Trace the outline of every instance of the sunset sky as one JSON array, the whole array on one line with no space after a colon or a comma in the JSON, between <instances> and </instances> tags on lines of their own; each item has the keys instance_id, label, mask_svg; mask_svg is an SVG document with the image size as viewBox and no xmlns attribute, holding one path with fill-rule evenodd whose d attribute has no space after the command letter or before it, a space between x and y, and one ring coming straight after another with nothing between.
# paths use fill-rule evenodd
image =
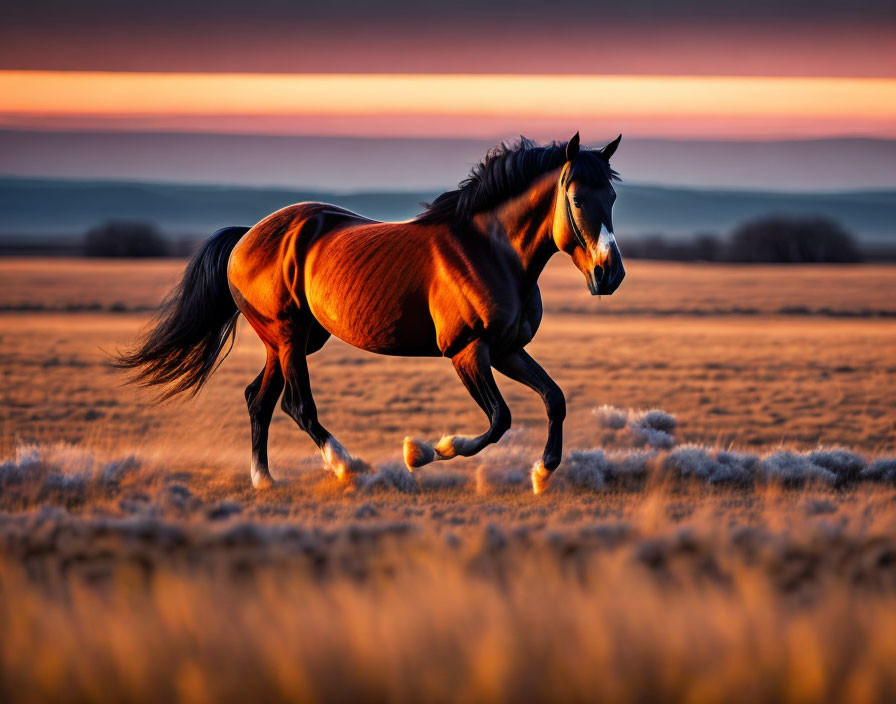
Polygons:
<instances>
[{"instance_id":1,"label":"sunset sky","mask_svg":"<svg viewBox=\"0 0 896 704\"><path fill-rule=\"evenodd\" d=\"M843 136L896 137L896 11L892 2L717 2L690 0L673 4L652 0L610 4L561 0L556 2L434 3L340 1L308 7L281 1L201 3L194 0L141 3L34 1L5 9L0 32L0 126L21 128L228 132L270 134L489 138L522 132L546 139L578 128L601 136L622 132L631 137L755 139Z\"/></svg>"},{"instance_id":2,"label":"sunset sky","mask_svg":"<svg viewBox=\"0 0 896 704\"><path fill-rule=\"evenodd\" d=\"M100 126L278 132L332 135L392 136L477 136L506 133L522 123L530 130L566 133L582 128L593 134L606 134L615 129L637 136L712 137L816 137L836 134L896 137L896 80L876 78L669 76L498 75L482 74L208 74L7 71L0 74L0 87L4 108L2 119L7 125Z\"/></svg>"}]
</instances>

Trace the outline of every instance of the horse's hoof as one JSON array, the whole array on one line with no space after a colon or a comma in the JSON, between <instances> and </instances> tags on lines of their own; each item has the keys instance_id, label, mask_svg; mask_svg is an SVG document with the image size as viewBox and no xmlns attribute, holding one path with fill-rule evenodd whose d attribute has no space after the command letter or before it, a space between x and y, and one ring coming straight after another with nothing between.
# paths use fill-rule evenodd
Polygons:
<instances>
[{"instance_id":1,"label":"horse's hoof","mask_svg":"<svg viewBox=\"0 0 896 704\"><path fill-rule=\"evenodd\" d=\"M406 437L403 443L403 455L405 463L409 471L413 472L415 469L435 461L435 449L429 444Z\"/></svg>"},{"instance_id":2,"label":"horse's hoof","mask_svg":"<svg viewBox=\"0 0 896 704\"><path fill-rule=\"evenodd\" d=\"M540 495L548 488L548 484L551 476L551 471L545 468L543 461L539 460L533 467L531 474L532 487L534 495Z\"/></svg>"},{"instance_id":3,"label":"horse's hoof","mask_svg":"<svg viewBox=\"0 0 896 704\"><path fill-rule=\"evenodd\" d=\"M266 472L264 473L252 471L251 476L252 486L257 490L267 489L274 486L275 482L272 476Z\"/></svg>"},{"instance_id":4,"label":"horse's hoof","mask_svg":"<svg viewBox=\"0 0 896 704\"><path fill-rule=\"evenodd\" d=\"M333 471L338 481L344 483L349 481L355 473L355 466L357 462L340 443L331 437L327 441L321 451L322 456L325 464L329 469Z\"/></svg>"},{"instance_id":5,"label":"horse's hoof","mask_svg":"<svg viewBox=\"0 0 896 704\"><path fill-rule=\"evenodd\" d=\"M349 483L355 474L348 465L338 463L336 464L328 464L328 468L333 472L338 482L346 484Z\"/></svg>"}]
</instances>

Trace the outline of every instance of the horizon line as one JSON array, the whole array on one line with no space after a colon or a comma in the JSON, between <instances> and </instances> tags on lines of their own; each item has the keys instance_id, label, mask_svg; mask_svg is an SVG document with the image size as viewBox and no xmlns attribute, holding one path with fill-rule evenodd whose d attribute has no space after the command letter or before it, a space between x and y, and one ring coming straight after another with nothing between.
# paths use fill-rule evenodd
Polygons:
<instances>
[{"instance_id":1,"label":"horizon line","mask_svg":"<svg viewBox=\"0 0 896 704\"><path fill-rule=\"evenodd\" d=\"M209 181L188 181L130 178L50 176L22 175L0 172L0 181L58 182L80 184L124 185L178 187L193 187L215 189L241 189L255 191L278 191L345 196L368 195L435 195L456 189L458 184L442 187L415 189L404 188L378 189L355 188L346 190L334 188L323 188L270 184L233 183ZM626 179L617 186L623 189L628 186L650 189L743 194L761 194L803 196L819 195L824 196L875 194L896 194L896 187L852 188L815 188L811 190L792 190L735 186L709 186L681 185Z\"/></svg>"}]
</instances>

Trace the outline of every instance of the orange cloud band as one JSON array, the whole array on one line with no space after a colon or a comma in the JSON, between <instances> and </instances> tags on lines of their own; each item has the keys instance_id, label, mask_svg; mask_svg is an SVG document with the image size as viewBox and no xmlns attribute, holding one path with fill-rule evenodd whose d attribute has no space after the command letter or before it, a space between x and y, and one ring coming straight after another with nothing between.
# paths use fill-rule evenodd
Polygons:
<instances>
[{"instance_id":1,"label":"orange cloud band","mask_svg":"<svg viewBox=\"0 0 896 704\"><path fill-rule=\"evenodd\" d=\"M321 127L333 116L356 117L401 116L424 125L430 120L436 132L443 132L445 117L492 123L509 117L521 122L610 121L624 125L628 119L650 133L650 122L686 123L689 118L703 123L730 124L731 128L768 125L770 130L799 131L801 125L809 132L896 135L896 78L835 78L668 76L337 74L210 74L0 71L0 116L7 124L58 118L108 117L116 119L215 116L320 118Z\"/></svg>"}]
</instances>

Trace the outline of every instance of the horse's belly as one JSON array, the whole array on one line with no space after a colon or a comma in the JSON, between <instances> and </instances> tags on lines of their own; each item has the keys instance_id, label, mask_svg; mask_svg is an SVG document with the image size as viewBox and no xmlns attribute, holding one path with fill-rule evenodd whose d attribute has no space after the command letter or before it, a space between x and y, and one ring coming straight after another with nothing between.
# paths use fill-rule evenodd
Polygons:
<instances>
[{"instance_id":1,"label":"horse's belly","mask_svg":"<svg viewBox=\"0 0 896 704\"><path fill-rule=\"evenodd\" d=\"M382 354L417 356L439 355L434 325L425 296L407 281L403 287L393 278L391 282L371 280L365 277L338 276L324 268L315 272L306 283L306 294L310 310L319 323L336 337L358 348Z\"/></svg>"}]
</instances>

